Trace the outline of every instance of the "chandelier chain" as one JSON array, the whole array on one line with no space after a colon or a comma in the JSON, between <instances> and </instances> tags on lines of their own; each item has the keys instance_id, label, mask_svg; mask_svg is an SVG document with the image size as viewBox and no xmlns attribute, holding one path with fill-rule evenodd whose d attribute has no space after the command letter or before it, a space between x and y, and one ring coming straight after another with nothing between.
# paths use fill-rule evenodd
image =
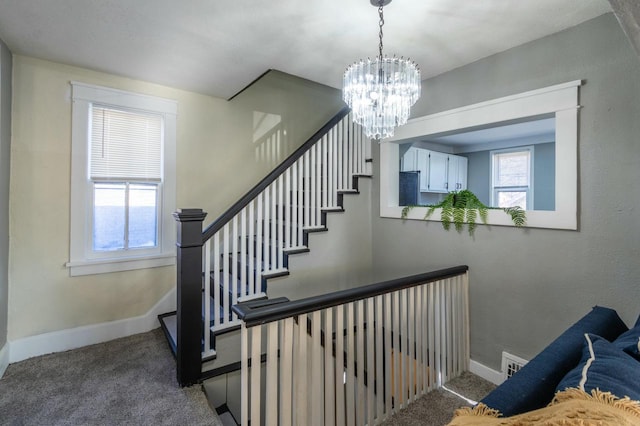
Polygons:
<instances>
[{"instance_id":1,"label":"chandelier chain","mask_svg":"<svg viewBox=\"0 0 640 426\"><path fill-rule=\"evenodd\" d=\"M378 11L379 17L379 58L382 59L383 57L383 27L384 23L383 8L383 0L380 0L379 5Z\"/></svg>"}]
</instances>

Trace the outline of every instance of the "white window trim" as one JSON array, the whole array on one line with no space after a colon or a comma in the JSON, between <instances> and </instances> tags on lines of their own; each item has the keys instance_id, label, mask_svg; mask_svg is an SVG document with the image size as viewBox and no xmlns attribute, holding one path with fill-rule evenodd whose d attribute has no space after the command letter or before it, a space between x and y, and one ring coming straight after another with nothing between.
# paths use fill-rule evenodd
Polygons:
<instances>
[{"instance_id":1,"label":"white window trim","mask_svg":"<svg viewBox=\"0 0 640 426\"><path fill-rule=\"evenodd\" d=\"M171 214L175 209L176 201L176 127L177 101L77 82L71 82L72 90L72 142L70 236L70 260L66 265L71 276L88 275L171 265L175 264L175 221ZM162 114L164 119L163 180L161 187L161 216L158 222L159 228L158 249L144 252L135 250L113 258L98 258L90 256L92 192L88 174L89 159L88 155L89 115L93 103L103 105Z\"/></svg>"},{"instance_id":2,"label":"white window trim","mask_svg":"<svg viewBox=\"0 0 640 426\"><path fill-rule=\"evenodd\" d=\"M554 114L556 119L556 173L555 211L527 210L526 227L577 230L578 218L577 202L578 184L578 161L577 157L578 137L578 88L582 84L581 80L569 82L471 105L409 120L407 124L396 129L394 137L383 140L380 145L380 217L401 219L403 207L398 204L399 166L399 144L408 139L512 120ZM509 216L500 211L489 210L487 224L492 225L514 226ZM427 207L416 207L409 212L408 219L423 220ZM440 212L436 211L428 220L440 221Z\"/></svg>"},{"instance_id":3,"label":"white window trim","mask_svg":"<svg viewBox=\"0 0 640 426\"><path fill-rule=\"evenodd\" d=\"M534 207L534 145L529 146L523 146L503 149L491 150L490 153L490 174L491 178L490 195L490 206L497 206L497 193L502 190L509 191L525 191L527 194L526 198L527 206ZM495 186L496 173L495 166L494 155L515 152L522 152L525 151L529 151L529 186L505 187Z\"/></svg>"}]
</instances>

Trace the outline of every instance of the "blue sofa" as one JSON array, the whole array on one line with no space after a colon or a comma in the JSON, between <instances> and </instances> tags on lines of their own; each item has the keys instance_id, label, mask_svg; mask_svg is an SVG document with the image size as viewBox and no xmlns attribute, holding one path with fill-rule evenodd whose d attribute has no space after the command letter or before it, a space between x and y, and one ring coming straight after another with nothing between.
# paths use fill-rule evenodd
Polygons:
<instances>
[{"instance_id":1,"label":"blue sofa","mask_svg":"<svg viewBox=\"0 0 640 426\"><path fill-rule=\"evenodd\" d=\"M577 366L581 360L582 352L585 339L585 333L591 333L612 341L629 329L615 311L608 308L596 306L586 315L574 324L509 379L496 388L480 402L498 411L505 417L515 415L544 407L551 401L555 393L556 388L566 374ZM640 319L635 325L640 325Z\"/></svg>"}]
</instances>

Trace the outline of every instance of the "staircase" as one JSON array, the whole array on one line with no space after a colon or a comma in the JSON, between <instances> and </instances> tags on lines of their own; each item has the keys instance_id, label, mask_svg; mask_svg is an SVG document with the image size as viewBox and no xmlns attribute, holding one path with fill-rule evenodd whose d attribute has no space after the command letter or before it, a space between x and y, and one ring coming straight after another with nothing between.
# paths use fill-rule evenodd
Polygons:
<instances>
[{"instance_id":1,"label":"staircase","mask_svg":"<svg viewBox=\"0 0 640 426\"><path fill-rule=\"evenodd\" d=\"M216 360L219 354L221 336L238 331L241 322L231 308L238 303L250 301L255 307L278 304L289 300L285 298L268 299L268 279L289 275L289 256L310 252L309 237L311 233L327 231L327 215L343 211L344 194L358 194L358 179L370 177L370 142L358 126L352 123L348 108L344 108L305 143L206 229L201 229L206 213L199 209L182 209L174 214L178 227L178 245L177 311L158 316L177 361L178 382L183 386L187 386L230 369L219 365L213 370L203 368L203 364Z\"/></svg>"}]
</instances>

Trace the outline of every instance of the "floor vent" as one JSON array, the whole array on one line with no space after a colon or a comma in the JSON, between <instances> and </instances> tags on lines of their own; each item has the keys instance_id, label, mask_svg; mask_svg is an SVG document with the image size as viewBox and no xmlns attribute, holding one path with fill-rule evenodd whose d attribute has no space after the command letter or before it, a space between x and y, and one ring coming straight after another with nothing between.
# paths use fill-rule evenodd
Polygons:
<instances>
[{"instance_id":1,"label":"floor vent","mask_svg":"<svg viewBox=\"0 0 640 426\"><path fill-rule=\"evenodd\" d=\"M502 354L502 369L503 379L506 380L512 376L524 366L528 361L503 351Z\"/></svg>"}]
</instances>

